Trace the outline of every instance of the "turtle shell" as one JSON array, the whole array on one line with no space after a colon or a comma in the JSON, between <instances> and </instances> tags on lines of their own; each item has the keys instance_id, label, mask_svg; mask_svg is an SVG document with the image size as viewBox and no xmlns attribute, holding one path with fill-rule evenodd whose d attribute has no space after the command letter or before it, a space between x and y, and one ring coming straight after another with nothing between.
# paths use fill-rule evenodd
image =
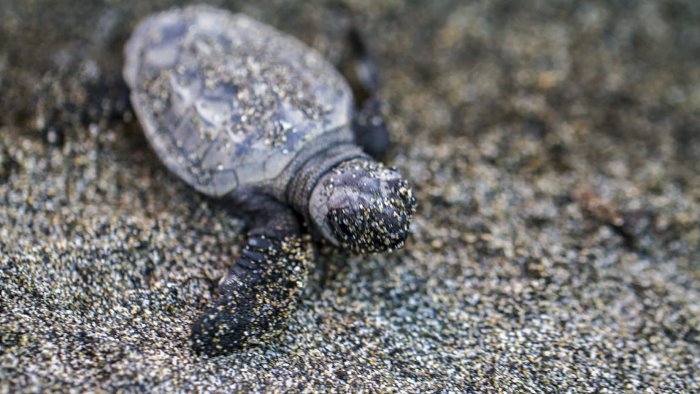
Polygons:
<instances>
[{"instance_id":1,"label":"turtle shell","mask_svg":"<svg viewBox=\"0 0 700 394\"><path fill-rule=\"evenodd\" d=\"M154 150L169 169L199 191L211 196L221 196L243 186L259 185L275 179L305 147L325 135L342 132L346 139L352 139L348 127L352 110L352 92L342 76L317 52L296 39L243 15L204 6L196 6L162 12L149 17L140 23L127 44L124 76L131 89L131 98L134 109Z\"/></svg>"}]
</instances>

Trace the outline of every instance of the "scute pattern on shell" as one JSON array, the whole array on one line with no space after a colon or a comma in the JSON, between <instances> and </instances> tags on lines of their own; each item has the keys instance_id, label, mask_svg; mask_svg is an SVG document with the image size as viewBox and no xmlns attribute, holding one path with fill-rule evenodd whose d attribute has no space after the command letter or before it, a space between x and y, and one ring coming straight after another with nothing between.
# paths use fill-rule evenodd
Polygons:
<instances>
[{"instance_id":1,"label":"scute pattern on shell","mask_svg":"<svg viewBox=\"0 0 700 394\"><path fill-rule=\"evenodd\" d=\"M132 89L132 101L146 134L158 155L172 171L201 192L214 196L226 194L239 186L263 183L278 176L300 149L320 135L347 128L352 110L352 96L347 84L337 71L316 52L299 41L240 14L235 15L205 6L196 6L161 13L147 19L137 28L126 48L125 78Z\"/></svg>"}]
</instances>

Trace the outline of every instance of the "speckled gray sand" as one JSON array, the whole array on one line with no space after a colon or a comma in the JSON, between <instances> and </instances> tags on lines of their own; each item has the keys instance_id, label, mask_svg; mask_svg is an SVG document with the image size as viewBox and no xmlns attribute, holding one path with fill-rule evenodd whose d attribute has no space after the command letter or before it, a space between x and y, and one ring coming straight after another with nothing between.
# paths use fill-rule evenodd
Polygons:
<instances>
[{"instance_id":1,"label":"speckled gray sand","mask_svg":"<svg viewBox=\"0 0 700 394\"><path fill-rule=\"evenodd\" d=\"M48 147L33 128L35 114L30 104L42 75L65 75L52 91L79 96L72 87L91 70L57 72L48 53L59 63L90 35L93 43L84 58L96 58L106 76L118 69L119 46L137 17L166 3L113 8L64 2L12 2L0 6L0 259L0 393L46 389L197 390L418 391L587 392L612 391L690 392L700 390L700 72L700 3L694 1L622 2L617 6L602 2L531 2L521 7L508 0L476 3L430 2L404 7L390 0L371 7L354 3L383 65L391 120L398 142L391 159L413 181L421 207L406 248L398 254L362 258L328 254L317 257L327 267L281 336L268 346L212 360L193 357L187 342L190 324L212 296L213 285L235 254L240 223L169 175L148 148L136 124L125 121L70 127L63 148ZM335 15L325 4L248 6L224 3L292 33L333 56L328 37L335 33L324 18Z\"/></svg>"}]
</instances>

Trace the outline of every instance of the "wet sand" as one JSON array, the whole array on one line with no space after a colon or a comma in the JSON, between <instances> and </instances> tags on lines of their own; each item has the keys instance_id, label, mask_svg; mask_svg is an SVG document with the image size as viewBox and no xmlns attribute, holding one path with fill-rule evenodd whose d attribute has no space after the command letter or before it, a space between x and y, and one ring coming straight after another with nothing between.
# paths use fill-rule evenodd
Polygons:
<instances>
[{"instance_id":1,"label":"wet sand","mask_svg":"<svg viewBox=\"0 0 700 394\"><path fill-rule=\"evenodd\" d=\"M316 250L317 273L287 328L269 344L224 357L206 358L193 355L188 340L190 325L212 299L217 281L237 254L241 224L218 204L197 194L166 171L152 152L133 117L121 110L118 82L122 44L140 16L169 6L167 1L110 4L11 0L0 5L0 368L0 391L230 391L589 392L687 392L700 391L700 4L695 1L585 2L457 2L351 2L360 28L369 39L382 67L387 111L396 142L387 160L409 177L420 205L407 246L398 253L365 257ZM337 60L343 13L328 3L245 5L222 0L214 3L246 13L296 36ZM86 88L106 81L109 89Z\"/></svg>"}]
</instances>

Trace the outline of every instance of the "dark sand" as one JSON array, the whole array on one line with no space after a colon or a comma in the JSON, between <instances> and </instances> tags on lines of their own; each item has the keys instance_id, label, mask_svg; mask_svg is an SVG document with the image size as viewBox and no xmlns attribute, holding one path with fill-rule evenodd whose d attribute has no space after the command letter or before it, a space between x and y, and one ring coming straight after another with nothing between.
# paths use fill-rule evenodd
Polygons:
<instances>
[{"instance_id":1,"label":"dark sand","mask_svg":"<svg viewBox=\"0 0 700 394\"><path fill-rule=\"evenodd\" d=\"M85 96L90 80L110 81L119 75L122 43L138 18L169 3L91 2L2 0L0 10L0 392L49 390L168 391L176 390L344 391L637 392L687 392L700 390L700 22L700 1L593 1L589 2L429 1L404 7L398 1L352 2L383 68L389 117L397 142L389 159L412 181L420 204L405 250L389 255L357 257L317 252L318 274L286 330L269 345L221 358L195 358L187 341L190 325L210 300L216 282L238 252L236 245L241 223L167 173L149 149L138 125L126 115L108 121L107 110L120 106L112 89ZM246 6L220 1L227 8L240 10L301 38L332 58L338 58L339 14L326 4ZM42 123L65 125L63 145L46 144L36 126Z\"/></svg>"}]
</instances>

